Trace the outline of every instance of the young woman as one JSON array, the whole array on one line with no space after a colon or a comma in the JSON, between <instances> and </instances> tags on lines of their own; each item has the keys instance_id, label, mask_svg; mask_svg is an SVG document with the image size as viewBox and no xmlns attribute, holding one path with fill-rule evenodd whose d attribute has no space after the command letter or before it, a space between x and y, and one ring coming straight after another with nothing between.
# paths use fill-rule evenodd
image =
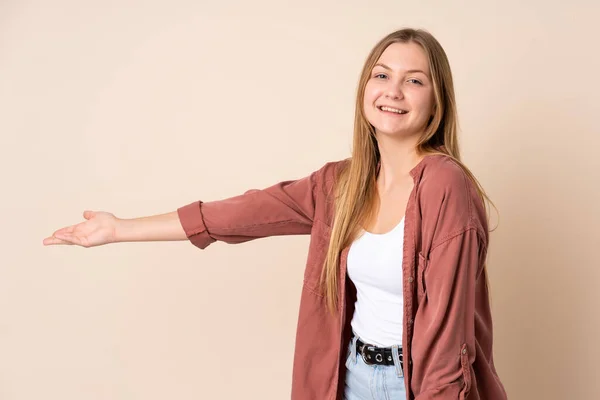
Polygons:
<instances>
[{"instance_id":1,"label":"young woman","mask_svg":"<svg viewBox=\"0 0 600 400\"><path fill-rule=\"evenodd\" d=\"M352 157L328 163L305 178L281 182L261 190L251 190L232 198L208 202L197 201L168 214L125 220L106 212L84 211L85 221L56 231L44 244L69 244L87 247L129 241L189 240L202 250L215 241L238 243L273 235L311 234L298 319L292 385L292 400L348 399L487 400L506 399L506 393L494 367L492 344L492 322L485 265L488 244L487 197L478 182L460 160L457 138L457 114L450 66L444 50L432 35L423 30L403 29L387 35L370 51L358 84Z\"/></svg>"}]
</instances>

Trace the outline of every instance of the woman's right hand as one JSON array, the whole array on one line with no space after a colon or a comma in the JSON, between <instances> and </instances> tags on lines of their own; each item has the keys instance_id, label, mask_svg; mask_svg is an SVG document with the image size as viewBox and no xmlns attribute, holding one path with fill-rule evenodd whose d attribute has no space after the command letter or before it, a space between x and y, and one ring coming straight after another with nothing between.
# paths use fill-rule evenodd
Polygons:
<instances>
[{"instance_id":1,"label":"woman's right hand","mask_svg":"<svg viewBox=\"0 0 600 400\"><path fill-rule=\"evenodd\" d=\"M86 220L78 224L62 228L54 232L52 236L48 237L43 240L43 245L78 245L84 247L92 247L106 244L116 242L116 229L119 219L112 214L107 212L97 211L89 211L84 211L83 216Z\"/></svg>"}]
</instances>

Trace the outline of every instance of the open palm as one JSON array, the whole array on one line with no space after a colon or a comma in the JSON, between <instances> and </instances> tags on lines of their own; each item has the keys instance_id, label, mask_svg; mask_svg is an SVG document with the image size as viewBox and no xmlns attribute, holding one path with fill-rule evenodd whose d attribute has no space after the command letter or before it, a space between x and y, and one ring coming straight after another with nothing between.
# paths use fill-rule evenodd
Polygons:
<instances>
[{"instance_id":1,"label":"open palm","mask_svg":"<svg viewBox=\"0 0 600 400\"><path fill-rule=\"evenodd\" d=\"M87 220L78 224L62 228L53 233L52 236L48 237L43 240L43 245L78 245L84 247L90 247L104 245L115 241L115 231L118 219L111 213L99 211L98 212L90 211L84 211L83 217Z\"/></svg>"}]
</instances>

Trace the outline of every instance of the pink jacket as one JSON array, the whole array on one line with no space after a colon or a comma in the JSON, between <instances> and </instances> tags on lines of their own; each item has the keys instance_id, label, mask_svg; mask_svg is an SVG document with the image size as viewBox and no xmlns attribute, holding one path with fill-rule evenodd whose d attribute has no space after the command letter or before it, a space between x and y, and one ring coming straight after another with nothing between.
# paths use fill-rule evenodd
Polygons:
<instances>
[{"instance_id":1,"label":"pink jacket","mask_svg":"<svg viewBox=\"0 0 600 400\"><path fill-rule=\"evenodd\" d=\"M411 172L415 185L406 208L403 263L404 311L403 346L407 400L500 400L508 398L494 366L492 344L492 319L483 266L488 244L487 220L482 203L473 185L459 166L445 155L426 156ZM198 201L177 210L188 239L202 250L215 241L238 243L275 235L311 234L297 326L291 393L292 400L333 400L342 398L344 383L344 358L351 333L350 324L357 292L345 273L349 247L343 249L340 259L339 292L342 300L335 316L328 314L324 298L317 287L328 244L333 216L332 190L337 170L346 160L326 163L322 168L301 179L281 182L261 190L250 190L241 195L223 200L207 202Z\"/></svg>"}]
</instances>

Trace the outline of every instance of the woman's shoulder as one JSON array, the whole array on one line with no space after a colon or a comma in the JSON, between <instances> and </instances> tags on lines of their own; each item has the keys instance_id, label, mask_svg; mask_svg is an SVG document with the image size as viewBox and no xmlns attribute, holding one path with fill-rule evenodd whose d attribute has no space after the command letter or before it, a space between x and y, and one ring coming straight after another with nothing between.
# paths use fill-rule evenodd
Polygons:
<instances>
[{"instance_id":1,"label":"woman's shoulder","mask_svg":"<svg viewBox=\"0 0 600 400\"><path fill-rule=\"evenodd\" d=\"M460 190L464 189L467 181L468 177L463 167L450 156L443 154L434 154L425 157L421 162L419 173L420 177L420 183L424 186L432 187L430 189Z\"/></svg>"},{"instance_id":2,"label":"woman's shoulder","mask_svg":"<svg viewBox=\"0 0 600 400\"><path fill-rule=\"evenodd\" d=\"M420 190L424 193L431 196L442 196L447 197L450 195L465 199L474 197L478 197L478 191L475 183L461 164L451 157L444 154L436 154L434 155L426 156L419 165L419 169L416 173L418 177Z\"/></svg>"},{"instance_id":3,"label":"woman's shoulder","mask_svg":"<svg viewBox=\"0 0 600 400\"><path fill-rule=\"evenodd\" d=\"M456 229L472 226L485 231L487 217L483 201L476 182L470 177L466 169L450 156L437 154L425 157L418 172L419 182L419 188L418 193L419 203L424 215L436 218L442 217L449 220Z\"/></svg>"}]
</instances>

